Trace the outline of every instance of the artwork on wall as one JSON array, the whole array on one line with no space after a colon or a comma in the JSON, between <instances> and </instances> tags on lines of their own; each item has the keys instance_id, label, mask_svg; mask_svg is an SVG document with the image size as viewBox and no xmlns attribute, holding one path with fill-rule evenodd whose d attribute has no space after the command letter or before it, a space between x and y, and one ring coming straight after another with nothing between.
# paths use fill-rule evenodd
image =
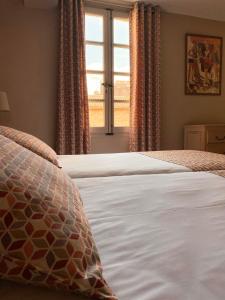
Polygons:
<instances>
[{"instance_id":1,"label":"artwork on wall","mask_svg":"<svg viewBox=\"0 0 225 300\"><path fill-rule=\"evenodd\" d=\"M223 42L222 38L218 37L200 35L192 34L186 34L186 60L185 93L189 95L221 95L222 56L222 46Z\"/></svg>"}]
</instances>

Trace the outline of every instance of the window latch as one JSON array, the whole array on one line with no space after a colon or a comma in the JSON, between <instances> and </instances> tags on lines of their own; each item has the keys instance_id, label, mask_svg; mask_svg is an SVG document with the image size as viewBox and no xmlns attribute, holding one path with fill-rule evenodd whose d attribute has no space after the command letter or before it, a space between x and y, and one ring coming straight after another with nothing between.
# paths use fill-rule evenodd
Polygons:
<instances>
[{"instance_id":1,"label":"window latch","mask_svg":"<svg viewBox=\"0 0 225 300\"><path fill-rule=\"evenodd\" d=\"M104 83L102 83L102 87L103 86L106 88L112 88L114 86L112 84Z\"/></svg>"}]
</instances>

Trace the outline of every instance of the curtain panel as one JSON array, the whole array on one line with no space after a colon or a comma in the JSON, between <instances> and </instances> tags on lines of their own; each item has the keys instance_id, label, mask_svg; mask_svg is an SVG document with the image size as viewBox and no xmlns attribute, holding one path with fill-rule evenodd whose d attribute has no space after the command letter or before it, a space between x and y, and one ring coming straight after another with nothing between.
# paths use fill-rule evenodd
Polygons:
<instances>
[{"instance_id":1,"label":"curtain panel","mask_svg":"<svg viewBox=\"0 0 225 300\"><path fill-rule=\"evenodd\" d=\"M88 105L85 59L84 28L84 8L82 0L59 0L60 18L60 31L59 76L57 112L57 142L56 147L59 154L84 154L89 152L90 143Z\"/></svg>"},{"instance_id":2,"label":"curtain panel","mask_svg":"<svg viewBox=\"0 0 225 300\"><path fill-rule=\"evenodd\" d=\"M130 139L130 151L143 151L160 150L160 8L142 3L135 3L134 7L131 11L130 16L130 28L131 62L131 88Z\"/></svg>"}]
</instances>

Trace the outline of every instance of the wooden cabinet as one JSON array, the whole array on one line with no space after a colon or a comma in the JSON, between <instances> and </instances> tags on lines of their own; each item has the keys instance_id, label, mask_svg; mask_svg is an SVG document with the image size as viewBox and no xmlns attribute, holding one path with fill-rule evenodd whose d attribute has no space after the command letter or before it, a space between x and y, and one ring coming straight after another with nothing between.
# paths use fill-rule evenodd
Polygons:
<instances>
[{"instance_id":1,"label":"wooden cabinet","mask_svg":"<svg viewBox=\"0 0 225 300\"><path fill-rule=\"evenodd\" d=\"M225 154L225 124L204 124L200 125L186 125L184 128L184 149L196 150L200 150L218 153L222 153Z\"/></svg>"}]
</instances>

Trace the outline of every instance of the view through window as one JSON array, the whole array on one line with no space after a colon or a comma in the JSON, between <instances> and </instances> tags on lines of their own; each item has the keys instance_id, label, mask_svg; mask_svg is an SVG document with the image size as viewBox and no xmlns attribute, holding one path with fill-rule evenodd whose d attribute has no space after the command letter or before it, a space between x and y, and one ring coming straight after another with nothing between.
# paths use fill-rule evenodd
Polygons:
<instances>
[{"instance_id":1,"label":"view through window","mask_svg":"<svg viewBox=\"0 0 225 300\"><path fill-rule=\"evenodd\" d=\"M127 16L116 14L110 11L99 10L95 12L87 11L85 15L85 29L86 51L86 60L87 78L90 120L90 126L103 128L108 126L108 129L115 127L129 127L130 93L130 71L129 28L129 20Z\"/></svg>"},{"instance_id":2,"label":"view through window","mask_svg":"<svg viewBox=\"0 0 225 300\"><path fill-rule=\"evenodd\" d=\"M129 126L129 118L130 96L130 62L129 37L129 20L120 18L113 18L113 70L114 94L114 127L120 127Z\"/></svg>"}]
</instances>

